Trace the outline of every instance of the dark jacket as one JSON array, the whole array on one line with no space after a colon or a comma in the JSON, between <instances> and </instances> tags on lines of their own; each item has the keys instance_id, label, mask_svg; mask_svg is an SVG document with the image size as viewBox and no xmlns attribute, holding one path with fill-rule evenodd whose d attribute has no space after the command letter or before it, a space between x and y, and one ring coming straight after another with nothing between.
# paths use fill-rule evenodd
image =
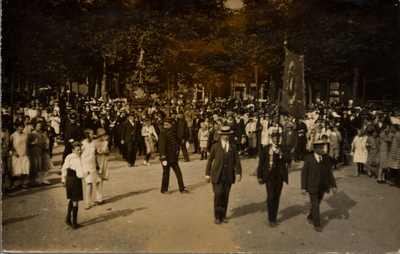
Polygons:
<instances>
[{"instance_id":1,"label":"dark jacket","mask_svg":"<svg viewBox=\"0 0 400 254\"><path fill-rule=\"evenodd\" d=\"M272 145L271 144L264 146L261 151L260 156L257 172L257 178L262 180L263 183L266 183L272 172L272 171L270 167L270 156L269 152ZM288 171L284 161L280 159L280 155L274 153L274 159L273 157L276 167L277 171L281 174L283 180L288 184Z\"/></svg>"},{"instance_id":2,"label":"dark jacket","mask_svg":"<svg viewBox=\"0 0 400 254\"><path fill-rule=\"evenodd\" d=\"M179 143L181 144L183 140L188 140L189 136L188 128L187 125L187 121L183 118L178 120L178 126L177 135Z\"/></svg>"},{"instance_id":3,"label":"dark jacket","mask_svg":"<svg viewBox=\"0 0 400 254\"><path fill-rule=\"evenodd\" d=\"M301 175L301 189L305 189L309 193L313 194L317 193L320 181L322 171L324 174L324 180L325 192L328 193L330 192L330 187L337 187L334 176L332 171L332 167L330 163L327 155L323 155L323 163L319 163L316 159L314 153L307 155L304 163ZM319 170L322 169L323 171Z\"/></svg>"},{"instance_id":4,"label":"dark jacket","mask_svg":"<svg viewBox=\"0 0 400 254\"><path fill-rule=\"evenodd\" d=\"M177 162L178 162L178 158L179 148L180 146L178 142L178 139L172 129L165 129L161 132L160 133L158 143L158 149L160 157L160 161L166 161L170 163Z\"/></svg>"},{"instance_id":5,"label":"dark jacket","mask_svg":"<svg viewBox=\"0 0 400 254\"><path fill-rule=\"evenodd\" d=\"M217 142L212 146L206 169L206 175L210 175L212 184L218 183L219 178L222 171L224 151L221 142ZM234 184L236 179L235 173L241 175L242 173L241 163L239 157L237 148L235 144L229 142L229 150L227 154L228 158L228 167L227 165L228 173L228 181L230 184Z\"/></svg>"},{"instance_id":6,"label":"dark jacket","mask_svg":"<svg viewBox=\"0 0 400 254\"><path fill-rule=\"evenodd\" d=\"M134 123L134 125L133 127L129 120L126 120L121 126L121 141L123 141L126 143L130 142L131 141L135 142L137 139L137 132L138 134L137 128L139 128L138 124L136 122L132 122Z\"/></svg>"}]
</instances>

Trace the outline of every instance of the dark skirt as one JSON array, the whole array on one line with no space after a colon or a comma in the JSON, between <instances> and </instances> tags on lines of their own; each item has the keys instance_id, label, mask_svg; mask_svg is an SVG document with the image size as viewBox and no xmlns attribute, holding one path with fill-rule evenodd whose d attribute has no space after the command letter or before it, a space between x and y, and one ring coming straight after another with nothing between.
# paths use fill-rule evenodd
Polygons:
<instances>
[{"instance_id":1,"label":"dark skirt","mask_svg":"<svg viewBox=\"0 0 400 254\"><path fill-rule=\"evenodd\" d=\"M76 172L75 171L71 169L67 169L66 186L67 199L71 199L71 201L82 201L83 199L83 193L82 180L76 176Z\"/></svg>"}]
</instances>

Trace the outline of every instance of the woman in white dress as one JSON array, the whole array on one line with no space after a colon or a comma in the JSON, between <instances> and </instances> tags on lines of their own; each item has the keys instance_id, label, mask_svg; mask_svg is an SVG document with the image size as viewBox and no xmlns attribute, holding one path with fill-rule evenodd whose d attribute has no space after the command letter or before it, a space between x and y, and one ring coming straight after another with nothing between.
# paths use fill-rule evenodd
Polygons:
<instances>
[{"instance_id":1,"label":"woman in white dress","mask_svg":"<svg viewBox=\"0 0 400 254\"><path fill-rule=\"evenodd\" d=\"M364 168L364 166L366 163L368 158L367 141L368 137L364 134L363 130L359 129L357 131L357 135L354 139L352 144L351 153L352 157L353 155L353 161L357 163L357 168L355 174L355 176L359 176L359 174L363 172Z\"/></svg>"},{"instance_id":2,"label":"woman in white dress","mask_svg":"<svg viewBox=\"0 0 400 254\"><path fill-rule=\"evenodd\" d=\"M103 180L109 181L108 162L108 158L109 152L108 141L109 137L104 129L105 128L99 128L97 131L97 139L93 141L95 143L96 153L96 159L98 167L98 171L99 181L96 185L96 199L95 204L100 205L104 203L103 198L103 191L102 193L103 186Z\"/></svg>"},{"instance_id":3,"label":"woman in white dress","mask_svg":"<svg viewBox=\"0 0 400 254\"><path fill-rule=\"evenodd\" d=\"M89 175L85 177L86 186L85 199L85 205L84 209L87 210L93 205L92 200L92 196L93 192L96 192L95 187L96 189L96 185L100 180L100 179L96 170L96 157L95 153L96 149L96 144L93 140L93 129L86 129L85 132L86 139L82 143L82 150L81 159L82 167L85 172L89 172Z\"/></svg>"},{"instance_id":4,"label":"woman in white dress","mask_svg":"<svg viewBox=\"0 0 400 254\"><path fill-rule=\"evenodd\" d=\"M158 141L158 136L151 122L150 118L146 118L144 122L145 123L142 128L141 133L141 134L144 138L146 149L146 155L144 161L144 165L150 166L149 160L151 156L151 153L154 152L155 149L154 148L155 144L154 143Z\"/></svg>"},{"instance_id":5,"label":"woman in white dress","mask_svg":"<svg viewBox=\"0 0 400 254\"><path fill-rule=\"evenodd\" d=\"M29 173L30 163L27 153L27 134L23 132L25 126L23 122L15 123L16 127L16 131L10 136L10 143L11 145L10 156L12 156L12 176L20 177L20 182L19 186L22 188L26 188L26 185L24 183L26 177Z\"/></svg>"}]
</instances>

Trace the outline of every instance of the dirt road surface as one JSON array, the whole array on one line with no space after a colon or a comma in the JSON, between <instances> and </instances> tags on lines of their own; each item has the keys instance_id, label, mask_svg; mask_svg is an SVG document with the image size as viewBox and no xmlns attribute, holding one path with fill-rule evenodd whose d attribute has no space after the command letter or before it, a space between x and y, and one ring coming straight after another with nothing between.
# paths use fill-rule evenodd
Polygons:
<instances>
[{"instance_id":1,"label":"dirt road surface","mask_svg":"<svg viewBox=\"0 0 400 254\"><path fill-rule=\"evenodd\" d=\"M83 227L74 231L64 223L68 201L58 173L60 168L63 145L55 148L53 160L56 167L48 174L52 185L17 191L2 196L2 251L67 252L123 252L127 253L188 252L210 253L233 252L258 252L262 253L281 252L369 252L377 253L398 252L400 248L400 189L384 184L377 184L375 179L362 175L354 178L353 165L342 168L334 173L338 187L338 194L326 194L321 205L322 233L316 232L306 219L310 206L309 197L301 195L300 188L301 163L295 163L294 168L289 176L289 185L284 185L278 215L279 226L275 228L269 227L267 215L266 190L264 185L258 185L256 177L250 175L257 168L258 159L252 159L242 156L243 177L242 181L232 186L227 216L230 223L219 225L214 224L213 215L213 194L211 184L207 184L204 179L206 160L200 161L200 154L190 154L191 162L180 162L185 184L191 191L185 195L179 192L175 175L171 169L170 186L171 195L160 194L162 167L157 157L151 162L151 166L143 166L143 157L138 157L138 167L129 168L114 148L109 161L110 180L104 183L105 204L84 211L84 203L80 202L78 221Z\"/></svg>"}]
</instances>

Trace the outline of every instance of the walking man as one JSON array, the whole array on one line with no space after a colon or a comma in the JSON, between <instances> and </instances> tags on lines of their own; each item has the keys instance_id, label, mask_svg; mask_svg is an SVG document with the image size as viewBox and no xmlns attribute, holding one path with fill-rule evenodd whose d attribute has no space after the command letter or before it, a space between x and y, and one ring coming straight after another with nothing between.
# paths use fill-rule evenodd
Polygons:
<instances>
[{"instance_id":1,"label":"walking man","mask_svg":"<svg viewBox=\"0 0 400 254\"><path fill-rule=\"evenodd\" d=\"M214 194L214 208L215 224L221 224L221 222L227 223L228 221L226 217L227 210L231 185L235 183L235 180L240 181L242 176L242 169L237 148L235 144L229 142L229 135L232 135L233 131L231 131L229 126L222 126L219 131L221 137L221 141L216 143L212 146L209 158L207 163L205 179L208 184L211 180Z\"/></svg>"},{"instance_id":2,"label":"walking man","mask_svg":"<svg viewBox=\"0 0 400 254\"><path fill-rule=\"evenodd\" d=\"M175 173L179 187L179 192L184 193L190 191L185 187L183 182L183 178L178 162L179 144L175 132L171 129L174 119L170 117L166 117L164 120L164 130L160 132L158 144L158 148L160 159L163 169L163 176L162 180L161 193L166 194L171 194L168 191L170 171L171 166Z\"/></svg>"},{"instance_id":3,"label":"walking man","mask_svg":"<svg viewBox=\"0 0 400 254\"><path fill-rule=\"evenodd\" d=\"M328 148L326 143L322 140L314 141L314 153L307 156L302 170L301 177L301 186L303 196L308 192L310 197L311 205L311 209L309 214L307 218L310 224L314 224L314 229L318 232L322 232L320 221L320 207L319 207L325 193L329 193L331 187L334 194L337 192L337 188L331 165L327 153Z\"/></svg>"},{"instance_id":4,"label":"walking man","mask_svg":"<svg viewBox=\"0 0 400 254\"><path fill-rule=\"evenodd\" d=\"M282 151L279 144L278 139L278 131L277 127L273 127L271 134L272 143L265 146L261 150L259 163L257 173L258 183L261 185L266 183L267 199L268 217L269 223L271 227L275 227L279 225L276 220L277 218L281 192L283 187L283 182L287 182L285 183L288 184L288 167L287 169L286 164L282 159Z\"/></svg>"},{"instance_id":5,"label":"walking man","mask_svg":"<svg viewBox=\"0 0 400 254\"><path fill-rule=\"evenodd\" d=\"M136 155L137 151L136 147L137 145L137 133L138 124L134 122L134 113L131 112L127 118L127 121L124 122L121 127L121 145L125 145L126 159L128 163L128 166L131 167L135 166Z\"/></svg>"}]
</instances>

